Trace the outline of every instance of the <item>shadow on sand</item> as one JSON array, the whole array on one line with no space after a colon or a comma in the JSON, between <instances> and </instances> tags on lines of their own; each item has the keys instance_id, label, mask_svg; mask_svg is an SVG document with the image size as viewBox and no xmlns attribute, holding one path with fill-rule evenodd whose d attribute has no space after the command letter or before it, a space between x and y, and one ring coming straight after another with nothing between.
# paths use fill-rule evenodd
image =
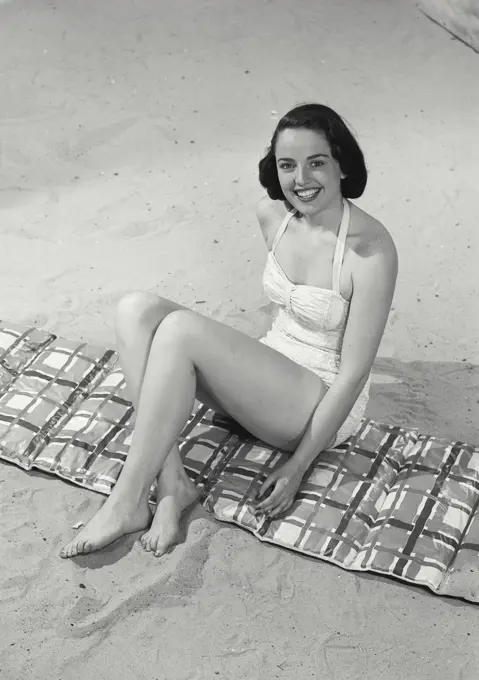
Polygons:
<instances>
[{"instance_id":1,"label":"shadow on sand","mask_svg":"<svg viewBox=\"0 0 479 680\"><path fill-rule=\"evenodd\" d=\"M388 358L378 358L375 363L372 374L371 396L366 415L379 421L417 428L422 432L479 445L479 366L466 362L433 362L423 361L403 362Z\"/></svg>"}]
</instances>

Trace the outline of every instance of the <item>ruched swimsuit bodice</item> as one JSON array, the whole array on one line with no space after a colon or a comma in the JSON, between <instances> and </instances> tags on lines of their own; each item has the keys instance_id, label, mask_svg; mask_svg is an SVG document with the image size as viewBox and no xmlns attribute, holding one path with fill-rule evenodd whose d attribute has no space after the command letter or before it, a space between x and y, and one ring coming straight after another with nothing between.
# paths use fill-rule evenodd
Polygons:
<instances>
[{"instance_id":1,"label":"ruched swimsuit bodice","mask_svg":"<svg viewBox=\"0 0 479 680\"><path fill-rule=\"evenodd\" d=\"M277 233L268 256L263 276L263 283L266 294L279 307L270 331L260 341L318 375L329 388L339 373L343 339L349 311L349 303L340 293L340 276L350 218L350 204L344 199L344 207L333 260L332 289L292 283L286 275L275 256L276 246L283 235L294 212L288 212ZM364 415L369 397L370 377L367 382L345 421L336 435L335 446L349 438L356 431Z\"/></svg>"},{"instance_id":2,"label":"ruched swimsuit bodice","mask_svg":"<svg viewBox=\"0 0 479 680\"><path fill-rule=\"evenodd\" d=\"M294 336L298 330L304 339L304 332L311 332L311 344L335 351L341 351L341 343L347 319L349 304L341 295L333 291L303 284L293 284L287 277L277 261L274 253L270 251L263 277L264 288L270 299L277 304L284 310L286 318L291 320L290 330Z\"/></svg>"},{"instance_id":3,"label":"ruched swimsuit bodice","mask_svg":"<svg viewBox=\"0 0 479 680\"><path fill-rule=\"evenodd\" d=\"M314 370L338 374L342 344L350 303L339 293L340 274L350 216L350 205L345 199L342 219L338 234L333 263L332 289L302 284L295 284L290 281L276 259L275 250L295 211L287 214L274 239L271 250L268 255L263 277L263 283L266 294L279 308L271 329L263 340L266 344L275 347L296 361ZM332 381L335 375L330 375L328 382Z\"/></svg>"}]
</instances>

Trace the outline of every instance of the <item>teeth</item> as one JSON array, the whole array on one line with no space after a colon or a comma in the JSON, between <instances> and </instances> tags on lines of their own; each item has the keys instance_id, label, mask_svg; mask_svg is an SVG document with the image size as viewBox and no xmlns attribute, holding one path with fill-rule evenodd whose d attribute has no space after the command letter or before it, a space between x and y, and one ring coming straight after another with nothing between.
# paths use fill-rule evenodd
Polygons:
<instances>
[{"instance_id":1,"label":"teeth","mask_svg":"<svg viewBox=\"0 0 479 680\"><path fill-rule=\"evenodd\" d=\"M296 192L298 196L306 198L312 197L314 195L320 191L317 189L313 189L315 190L308 190L298 191Z\"/></svg>"}]
</instances>

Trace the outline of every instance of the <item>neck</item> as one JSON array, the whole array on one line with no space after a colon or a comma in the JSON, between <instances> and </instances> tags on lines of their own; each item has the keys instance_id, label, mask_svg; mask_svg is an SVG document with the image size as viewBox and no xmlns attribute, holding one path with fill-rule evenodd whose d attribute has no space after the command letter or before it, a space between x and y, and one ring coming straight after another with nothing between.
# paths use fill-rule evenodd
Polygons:
<instances>
[{"instance_id":1,"label":"neck","mask_svg":"<svg viewBox=\"0 0 479 680\"><path fill-rule=\"evenodd\" d=\"M310 215L306 214L302 214L303 219L310 227L320 231L337 233L342 219L344 207L343 204L343 199L340 195L339 197L323 208L320 212Z\"/></svg>"}]
</instances>

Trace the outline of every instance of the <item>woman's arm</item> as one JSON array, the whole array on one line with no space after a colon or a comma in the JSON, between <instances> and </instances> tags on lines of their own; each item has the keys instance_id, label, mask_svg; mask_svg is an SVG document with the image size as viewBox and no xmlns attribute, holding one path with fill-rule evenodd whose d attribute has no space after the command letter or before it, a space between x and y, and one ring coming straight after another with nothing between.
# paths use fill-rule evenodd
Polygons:
<instances>
[{"instance_id":1,"label":"woman's arm","mask_svg":"<svg viewBox=\"0 0 479 680\"><path fill-rule=\"evenodd\" d=\"M338 376L314 412L303 437L292 459L304 472L319 452L328 448L337 432L348 416L366 382L376 356L383 334L392 302L398 270L398 260L395 245L385 231L380 240L368 245L367 251L358 258L352 273L353 283L353 292L342 346L340 370Z\"/></svg>"},{"instance_id":2,"label":"woman's arm","mask_svg":"<svg viewBox=\"0 0 479 680\"><path fill-rule=\"evenodd\" d=\"M339 374L313 413L302 439L295 452L288 462L269 476L258 493L258 498L263 500L266 490L273 488L271 494L257 505L257 511L276 516L288 508L291 504L304 474L317 455L330 446L337 432L349 414L366 382L378 350L391 306L397 277L398 263L396 247L386 230L362 253L356 254L357 260L352 272L353 292L343 341Z\"/></svg>"}]
</instances>

